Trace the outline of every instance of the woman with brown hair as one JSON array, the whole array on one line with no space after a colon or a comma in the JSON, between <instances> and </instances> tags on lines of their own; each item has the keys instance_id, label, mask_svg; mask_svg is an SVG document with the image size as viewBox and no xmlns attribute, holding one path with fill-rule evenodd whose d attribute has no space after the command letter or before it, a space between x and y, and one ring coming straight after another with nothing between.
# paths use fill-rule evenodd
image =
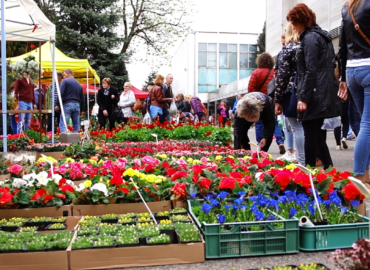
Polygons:
<instances>
[{"instance_id":1,"label":"woman with brown hair","mask_svg":"<svg viewBox=\"0 0 370 270\"><path fill-rule=\"evenodd\" d=\"M109 78L104 78L102 81L102 88L98 90L97 98L97 102L99 106L98 119L100 127L101 128L105 128L107 117L109 120L109 125L111 131L115 126L116 117L112 114L113 108L116 107L119 99L118 94L118 92L116 88L111 87L111 79Z\"/></svg>"},{"instance_id":2,"label":"woman with brown hair","mask_svg":"<svg viewBox=\"0 0 370 270\"><path fill-rule=\"evenodd\" d=\"M340 100L337 95L338 85L335 78L333 61L334 57L334 50L331 35L327 32L321 29L316 23L316 18L315 13L304 4L299 2L287 15L287 19L298 33L301 44L297 51L297 116L298 120L302 122L305 138L304 144L305 156L305 164L315 168L316 162L316 157L318 156L326 169L333 164L326 142L321 134L321 127L325 118L330 118L340 115Z\"/></svg>"},{"instance_id":3,"label":"woman with brown hair","mask_svg":"<svg viewBox=\"0 0 370 270\"><path fill-rule=\"evenodd\" d=\"M347 98L347 86L348 86L352 99L357 110L361 115L360 130L356 142L354 152L354 165L353 170L357 178L366 183L368 187L370 183L369 174L370 150L370 57L370 1L358 0L351 0L346 3L342 9L342 23L339 47L339 55L341 62L341 73L339 91L340 98ZM352 118L353 114L350 113L349 117Z\"/></svg>"},{"instance_id":4,"label":"woman with brown hair","mask_svg":"<svg viewBox=\"0 0 370 270\"><path fill-rule=\"evenodd\" d=\"M158 74L155 79L154 84L155 84L152 90L149 94L148 104L150 105L150 114L152 118L153 119L157 119L159 116L159 119L160 123L164 123L166 119L166 117L163 112L163 110L165 107L167 102L170 102L174 99L170 98L165 98L163 94L162 87L164 81L164 77Z\"/></svg>"}]
</instances>

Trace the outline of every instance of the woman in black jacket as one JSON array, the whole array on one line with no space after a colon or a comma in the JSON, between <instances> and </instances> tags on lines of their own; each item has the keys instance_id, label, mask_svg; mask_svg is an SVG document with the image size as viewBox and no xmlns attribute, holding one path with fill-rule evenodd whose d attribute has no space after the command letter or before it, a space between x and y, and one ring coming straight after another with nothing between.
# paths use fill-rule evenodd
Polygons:
<instances>
[{"instance_id":1,"label":"woman in black jacket","mask_svg":"<svg viewBox=\"0 0 370 270\"><path fill-rule=\"evenodd\" d=\"M260 92L252 92L245 95L242 99L238 101L235 118L234 119L234 137L236 136L239 145L234 146L235 149L243 149L250 150L248 131L253 124L258 121L262 121L264 128L263 133L263 137L259 144L261 150L267 152L272 142L274 132L275 128L275 120L274 105L272 99L268 96Z\"/></svg>"},{"instance_id":2,"label":"woman in black jacket","mask_svg":"<svg viewBox=\"0 0 370 270\"><path fill-rule=\"evenodd\" d=\"M316 23L316 17L312 10L308 8L305 4L300 3L290 10L287 16L287 20L291 23L300 36L301 46L297 52L297 88L298 100L297 109L298 111L297 118L302 121L305 137L304 147L306 164L315 167L317 155L321 160L325 169L333 165L329 150L325 141L321 134L321 127L325 118L329 118L339 116L341 111L340 99L337 95L338 89L338 84L334 74L334 50L331 35L327 32L321 29Z\"/></svg>"},{"instance_id":3,"label":"woman in black jacket","mask_svg":"<svg viewBox=\"0 0 370 270\"><path fill-rule=\"evenodd\" d=\"M110 86L111 84L111 79L109 78L104 78L102 81L102 88L98 90L97 101L97 102L99 106L98 119L100 127L101 128L105 128L107 119L108 117L109 121L110 130L112 130L115 126L116 117L112 114L112 111L114 107L118 106L117 104L119 100L118 93L117 89L114 88Z\"/></svg>"},{"instance_id":4,"label":"woman in black jacket","mask_svg":"<svg viewBox=\"0 0 370 270\"><path fill-rule=\"evenodd\" d=\"M341 74L339 91L339 95L343 98L347 98L347 84L349 89L352 99L357 110L361 115L360 130L356 142L354 150L354 165L353 170L357 178L370 185L369 173L370 151L370 56L370 1L358 0L350 0L344 6L342 10L342 23L339 47L339 56L341 60ZM358 30L353 26L357 24L359 28ZM360 29L366 37L361 36ZM350 114L350 118L354 117Z\"/></svg>"}]
</instances>

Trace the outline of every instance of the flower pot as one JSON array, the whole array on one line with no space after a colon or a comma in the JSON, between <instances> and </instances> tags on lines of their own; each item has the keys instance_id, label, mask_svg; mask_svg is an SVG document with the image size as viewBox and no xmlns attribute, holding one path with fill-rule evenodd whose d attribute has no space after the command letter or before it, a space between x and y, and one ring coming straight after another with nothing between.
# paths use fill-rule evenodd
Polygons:
<instances>
[{"instance_id":1,"label":"flower pot","mask_svg":"<svg viewBox=\"0 0 370 270\"><path fill-rule=\"evenodd\" d=\"M53 228L49 228L54 224L51 224L47 226L46 225L45 230L65 230L67 228L67 224L63 224L63 228L57 229ZM56 224L58 224L57 222Z\"/></svg>"},{"instance_id":2,"label":"flower pot","mask_svg":"<svg viewBox=\"0 0 370 270\"><path fill-rule=\"evenodd\" d=\"M2 226L1 229L3 231L12 232L16 232L19 228L18 226Z\"/></svg>"},{"instance_id":3,"label":"flower pot","mask_svg":"<svg viewBox=\"0 0 370 270\"><path fill-rule=\"evenodd\" d=\"M101 223L106 223L113 224L118 223L118 218L114 218L116 219L111 219L101 220Z\"/></svg>"},{"instance_id":4,"label":"flower pot","mask_svg":"<svg viewBox=\"0 0 370 270\"><path fill-rule=\"evenodd\" d=\"M147 240L146 239L148 238L139 238L139 245L147 245Z\"/></svg>"},{"instance_id":5,"label":"flower pot","mask_svg":"<svg viewBox=\"0 0 370 270\"><path fill-rule=\"evenodd\" d=\"M324 270L330 270L328 267L323 264L319 263L314 263L316 264L318 268L320 268ZM304 266L308 266L312 264L302 264L299 266L303 265Z\"/></svg>"},{"instance_id":6,"label":"flower pot","mask_svg":"<svg viewBox=\"0 0 370 270\"><path fill-rule=\"evenodd\" d=\"M2 174L4 175L0 175L0 181L4 181L5 180L10 179L11 175L9 174Z\"/></svg>"},{"instance_id":7,"label":"flower pot","mask_svg":"<svg viewBox=\"0 0 370 270\"><path fill-rule=\"evenodd\" d=\"M201 242L201 239L199 235L199 239L195 241L181 241L181 237L176 233L178 243L183 244L190 243L194 243Z\"/></svg>"},{"instance_id":8,"label":"flower pot","mask_svg":"<svg viewBox=\"0 0 370 270\"><path fill-rule=\"evenodd\" d=\"M31 227L35 226L39 228L37 230L39 231L44 230L47 225L49 225L49 223L45 222L35 222L30 221L26 222L23 226L24 227Z\"/></svg>"},{"instance_id":9,"label":"flower pot","mask_svg":"<svg viewBox=\"0 0 370 270\"><path fill-rule=\"evenodd\" d=\"M160 234L165 234L169 236L171 241L170 243L173 244L178 244L179 242L178 243L178 238L175 230L160 230Z\"/></svg>"},{"instance_id":10,"label":"flower pot","mask_svg":"<svg viewBox=\"0 0 370 270\"><path fill-rule=\"evenodd\" d=\"M139 243L135 243L137 244L124 244L118 245L117 243L116 247L132 247L139 246Z\"/></svg>"},{"instance_id":11,"label":"flower pot","mask_svg":"<svg viewBox=\"0 0 370 270\"><path fill-rule=\"evenodd\" d=\"M154 245L168 245L172 243L160 243L150 244L149 241L151 238L152 237L147 237L149 238L146 238L147 245L153 246Z\"/></svg>"},{"instance_id":12,"label":"flower pot","mask_svg":"<svg viewBox=\"0 0 370 270\"><path fill-rule=\"evenodd\" d=\"M162 220L167 220L171 218L168 216L158 216L156 212L154 215L155 215L155 218L158 223Z\"/></svg>"},{"instance_id":13,"label":"flower pot","mask_svg":"<svg viewBox=\"0 0 370 270\"><path fill-rule=\"evenodd\" d=\"M18 228L16 232L21 232L22 228L29 227L36 227L36 230L34 231L39 231L39 227L37 226L33 226L35 225L31 226L23 226Z\"/></svg>"}]
</instances>

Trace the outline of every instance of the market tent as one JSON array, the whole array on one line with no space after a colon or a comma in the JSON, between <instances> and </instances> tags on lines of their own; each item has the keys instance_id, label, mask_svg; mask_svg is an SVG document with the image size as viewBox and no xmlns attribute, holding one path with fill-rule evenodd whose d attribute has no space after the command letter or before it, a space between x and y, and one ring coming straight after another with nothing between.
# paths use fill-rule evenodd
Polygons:
<instances>
[{"instance_id":1,"label":"market tent","mask_svg":"<svg viewBox=\"0 0 370 270\"><path fill-rule=\"evenodd\" d=\"M55 64L57 71L63 71L68 68L72 70L76 79L81 83L86 83L87 71L88 69L88 75L89 83L93 85L95 79L96 83L100 84L100 79L96 72L90 65L87 59L78 59L72 58L67 56L57 48L55 48ZM41 46L41 66L44 71L43 75L42 82L46 82L51 83L52 77L52 56L51 52L52 48L52 44L49 42L47 42ZM39 62L39 47L25 54L7 59L14 63L19 60L23 60L27 56L31 55L35 57L35 61Z\"/></svg>"},{"instance_id":2,"label":"market tent","mask_svg":"<svg viewBox=\"0 0 370 270\"><path fill-rule=\"evenodd\" d=\"M89 91L89 95L95 95L95 93L97 93L100 88L97 86L92 85L88 85ZM83 93L86 94L87 94L87 84L81 84L83 89Z\"/></svg>"},{"instance_id":3,"label":"market tent","mask_svg":"<svg viewBox=\"0 0 370 270\"><path fill-rule=\"evenodd\" d=\"M55 25L49 21L49 20L38 7L34 1L30 0L8 0L4 2L5 10L5 17L6 33L5 40L10 41L44 41L55 40Z\"/></svg>"},{"instance_id":4,"label":"market tent","mask_svg":"<svg viewBox=\"0 0 370 270\"><path fill-rule=\"evenodd\" d=\"M133 86L132 85L131 89L134 93L136 98L141 99L146 99L149 93L150 92L140 90Z\"/></svg>"}]
</instances>

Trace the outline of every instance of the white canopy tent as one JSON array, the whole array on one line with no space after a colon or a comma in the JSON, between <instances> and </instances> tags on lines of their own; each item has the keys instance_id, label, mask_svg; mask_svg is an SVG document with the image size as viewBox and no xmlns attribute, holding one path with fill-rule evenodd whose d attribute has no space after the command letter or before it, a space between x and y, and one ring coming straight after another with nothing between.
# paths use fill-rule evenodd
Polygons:
<instances>
[{"instance_id":1,"label":"white canopy tent","mask_svg":"<svg viewBox=\"0 0 370 270\"><path fill-rule=\"evenodd\" d=\"M47 41L52 41L53 45L53 59L55 54L55 25L46 17L33 0L1 0L1 59L2 67L6 67L6 41L38 41L42 42ZM5 153L7 150L7 113L6 90L6 68L2 68L2 72L1 76L2 80L2 100L3 134L3 149ZM52 134L53 132L52 142L54 142L54 123L52 123ZM53 93L55 84L54 85L55 76L53 76ZM55 65L54 63L53 68L55 75ZM53 111L53 120L54 118L54 109Z\"/></svg>"}]
</instances>

